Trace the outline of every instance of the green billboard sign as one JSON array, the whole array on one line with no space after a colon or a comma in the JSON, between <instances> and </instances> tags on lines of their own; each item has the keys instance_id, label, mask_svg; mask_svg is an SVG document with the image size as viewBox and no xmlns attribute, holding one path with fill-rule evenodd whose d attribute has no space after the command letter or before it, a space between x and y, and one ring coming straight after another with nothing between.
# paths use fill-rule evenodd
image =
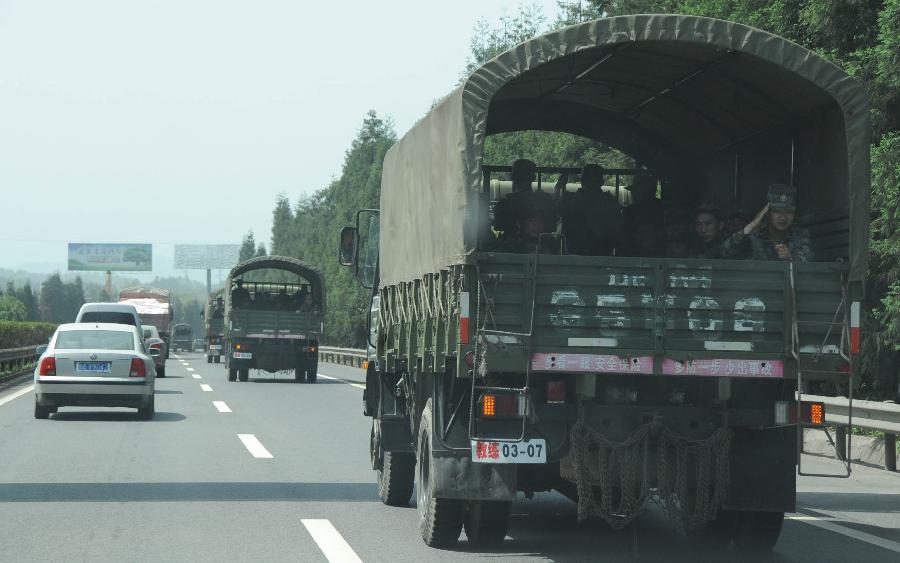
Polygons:
<instances>
[{"instance_id":1,"label":"green billboard sign","mask_svg":"<svg viewBox=\"0 0 900 563\"><path fill-rule=\"evenodd\" d=\"M152 271L152 244L98 244L68 243L68 271Z\"/></svg>"}]
</instances>

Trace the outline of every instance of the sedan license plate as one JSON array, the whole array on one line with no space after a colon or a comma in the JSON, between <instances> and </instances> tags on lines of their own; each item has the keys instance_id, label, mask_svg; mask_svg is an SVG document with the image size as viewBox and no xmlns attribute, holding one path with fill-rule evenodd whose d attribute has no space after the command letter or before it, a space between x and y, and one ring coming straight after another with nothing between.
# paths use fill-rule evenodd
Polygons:
<instances>
[{"instance_id":1,"label":"sedan license plate","mask_svg":"<svg viewBox=\"0 0 900 563\"><path fill-rule=\"evenodd\" d=\"M104 374L110 372L110 362L92 361L77 361L75 364L75 371L78 373L99 373Z\"/></svg>"},{"instance_id":2,"label":"sedan license plate","mask_svg":"<svg viewBox=\"0 0 900 563\"><path fill-rule=\"evenodd\" d=\"M217 350L221 350L223 346L219 345L211 344L213 345L209 345L209 349L210 351Z\"/></svg>"},{"instance_id":3,"label":"sedan license plate","mask_svg":"<svg viewBox=\"0 0 900 563\"><path fill-rule=\"evenodd\" d=\"M535 464L546 464L546 444L544 439L532 439L516 442L511 442L476 440L471 440L472 462L485 463Z\"/></svg>"},{"instance_id":4,"label":"sedan license plate","mask_svg":"<svg viewBox=\"0 0 900 563\"><path fill-rule=\"evenodd\" d=\"M252 359L252 353L246 352L233 352L233 358L238 359Z\"/></svg>"}]
</instances>

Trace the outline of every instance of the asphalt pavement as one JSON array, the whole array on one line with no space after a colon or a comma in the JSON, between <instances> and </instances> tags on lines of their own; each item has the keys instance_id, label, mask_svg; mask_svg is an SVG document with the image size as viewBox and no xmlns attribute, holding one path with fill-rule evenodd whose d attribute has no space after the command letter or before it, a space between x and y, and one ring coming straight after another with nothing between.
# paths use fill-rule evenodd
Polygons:
<instances>
[{"instance_id":1,"label":"asphalt pavement","mask_svg":"<svg viewBox=\"0 0 900 563\"><path fill-rule=\"evenodd\" d=\"M33 419L33 395L28 378L0 388L0 561L267 561L394 562L502 560L519 561L750 561L734 551L698 553L660 511L651 509L627 530L614 531L599 522L577 523L575 505L556 493L537 494L531 501L520 497L514 505L508 538L501 547L485 553L470 547L464 534L455 550L428 549L418 536L415 505L394 509L380 504L368 458L369 419L362 415L363 373L355 368L322 364L317 385L295 383L292 376L251 372L251 382L227 382L223 364L208 364L201 354L183 354L169 359L166 378L157 380L156 413L152 421L139 421L133 409L64 408L46 420ZM789 516L774 552L763 560L779 562L900 561L900 475L856 465L851 479L800 477L799 512ZM804 469L839 472L837 461L804 457Z\"/></svg>"}]
</instances>

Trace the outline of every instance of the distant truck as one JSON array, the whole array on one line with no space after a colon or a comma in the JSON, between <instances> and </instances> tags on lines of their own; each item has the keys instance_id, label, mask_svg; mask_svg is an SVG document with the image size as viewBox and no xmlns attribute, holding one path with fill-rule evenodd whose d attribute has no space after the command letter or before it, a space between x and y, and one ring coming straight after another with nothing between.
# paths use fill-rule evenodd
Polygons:
<instances>
[{"instance_id":1,"label":"distant truck","mask_svg":"<svg viewBox=\"0 0 900 563\"><path fill-rule=\"evenodd\" d=\"M193 348L193 329L191 325L186 323L177 323L172 328L172 343L173 351L185 351L190 352Z\"/></svg>"},{"instance_id":2,"label":"distant truck","mask_svg":"<svg viewBox=\"0 0 900 563\"><path fill-rule=\"evenodd\" d=\"M379 210L360 210L355 225L342 230L340 257L370 289L369 346L363 413L373 418L369 449L383 503L406 507L415 489L419 531L427 546L452 547L464 528L470 544L503 542L515 495L555 489L578 502L578 520L594 516L621 530L635 520L653 500L661 504L695 541L746 550L767 551L778 541L785 513L796 512L796 476L803 473L803 428L826 424L826 403L810 401L805 393L852 395L856 359L860 349L859 309L865 280L870 211L869 109L865 89L834 64L788 40L741 24L694 16L648 14L607 18L568 27L528 41L488 61L442 100L390 149L384 158ZM576 252L540 214L554 209L547 178L580 171L543 165L517 180L523 184L516 223L499 240L490 180L511 173L509 163L487 164L486 139L495 134L534 130L571 134L619 148L643 168L659 198L643 198L644 209L691 212L707 201L773 216L765 231L738 225L731 240L754 243L746 259L689 258L676 244L666 249ZM808 239L812 252L793 256L776 224L789 216L800 228L789 236ZM585 222L563 219L562 230L605 243ZM629 221L632 237L652 240L653 213L645 221ZM849 477L850 465L835 461L831 477Z\"/></svg>"},{"instance_id":3,"label":"distant truck","mask_svg":"<svg viewBox=\"0 0 900 563\"><path fill-rule=\"evenodd\" d=\"M224 296L224 288L211 292L203 314L206 332L206 354L208 363L220 363L223 351L224 329L224 311L225 307Z\"/></svg>"},{"instance_id":4,"label":"distant truck","mask_svg":"<svg viewBox=\"0 0 900 563\"><path fill-rule=\"evenodd\" d=\"M119 293L119 302L135 305L143 325L151 325L156 327L162 340L166 342L166 357L168 357L168 351L171 347L170 334L170 327L173 316L173 312L171 304L171 296L169 290L151 287L132 287L123 289Z\"/></svg>"},{"instance_id":5,"label":"distant truck","mask_svg":"<svg viewBox=\"0 0 900 563\"><path fill-rule=\"evenodd\" d=\"M288 370L294 371L295 381L315 383L317 379L318 347L323 328L325 295L324 275L316 269L294 258L277 256L266 256L248 260L237 265L230 272L225 286L224 335L225 362L229 381L248 381L250 369L260 369L272 373ZM267 270L270 277L254 276L261 270ZM291 281L253 281L273 278Z\"/></svg>"}]
</instances>

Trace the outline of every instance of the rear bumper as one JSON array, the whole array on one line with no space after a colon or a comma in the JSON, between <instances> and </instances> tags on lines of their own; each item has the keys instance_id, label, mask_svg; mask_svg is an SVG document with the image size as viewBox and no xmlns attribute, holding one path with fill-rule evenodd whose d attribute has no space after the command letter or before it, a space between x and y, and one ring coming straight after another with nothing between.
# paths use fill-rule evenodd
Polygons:
<instances>
[{"instance_id":1,"label":"rear bumper","mask_svg":"<svg viewBox=\"0 0 900 563\"><path fill-rule=\"evenodd\" d=\"M85 378L60 378L49 381L44 377L35 382L35 394L37 402L44 406L78 405L91 406L138 406L146 402L154 393L153 377L143 380L128 380L121 378L107 378L104 382L92 377L90 381L84 381Z\"/></svg>"}]
</instances>

